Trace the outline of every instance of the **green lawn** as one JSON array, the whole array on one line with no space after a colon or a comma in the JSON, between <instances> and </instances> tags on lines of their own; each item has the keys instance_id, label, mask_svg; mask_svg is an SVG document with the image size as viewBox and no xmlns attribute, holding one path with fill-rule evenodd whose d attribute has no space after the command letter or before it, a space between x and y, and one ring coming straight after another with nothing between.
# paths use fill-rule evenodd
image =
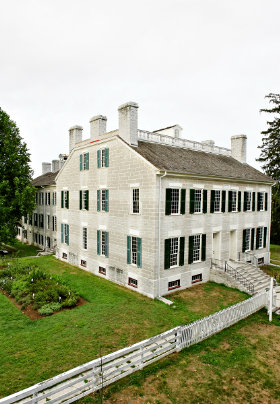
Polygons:
<instances>
[{"instance_id":1,"label":"green lawn","mask_svg":"<svg viewBox=\"0 0 280 404\"><path fill-rule=\"evenodd\" d=\"M175 294L171 297L176 307L166 305L159 301L150 299L58 260L51 256L34 258L21 258L25 262L33 262L42 268L54 273L60 274L70 287L87 300L87 304L40 319L36 321L32 321L24 315L4 296L0 293L0 396L5 396L86 362L95 358L157 334L178 325L190 322L242 300L246 298L247 294L213 283L203 284Z\"/></svg>"},{"instance_id":2,"label":"green lawn","mask_svg":"<svg viewBox=\"0 0 280 404\"><path fill-rule=\"evenodd\" d=\"M272 263L279 264L280 266L280 246L271 244L270 247L271 259Z\"/></svg>"},{"instance_id":3,"label":"green lawn","mask_svg":"<svg viewBox=\"0 0 280 404\"><path fill-rule=\"evenodd\" d=\"M3 245L5 246L0 248L4 248L9 251L9 255L11 255L18 258L30 256L36 256L39 249L39 248L32 245L24 244L15 239L11 245Z\"/></svg>"}]
</instances>

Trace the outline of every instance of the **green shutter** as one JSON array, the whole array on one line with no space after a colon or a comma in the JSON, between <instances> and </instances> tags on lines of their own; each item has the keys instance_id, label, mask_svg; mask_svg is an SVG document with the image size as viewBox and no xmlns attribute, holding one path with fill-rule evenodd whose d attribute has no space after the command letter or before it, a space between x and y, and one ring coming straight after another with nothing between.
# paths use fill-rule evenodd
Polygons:
<instances>
[{"instance_id":1,"label":"green shutter","mask_svg":"<svg viewBox=\"0 0 280 404\"><path fill-rule=\"evenodd\" d=\"M107 188L105 191L105 211L108 212L109 210L109 191Z\"/></svg>"},{"instance_id":2,"label":"green shutter","mask_svg":"<svg viewBox=\"0 0 280 404\"><path fill-rule=\"evenodd\" d=\"M97 150L97 168L101 168L101 150Z\"/></svg>"},{"instance_id":3,"label":"green shutter","mask_svg":"<svg viewBox=\"0 0 280 404\"><path fill-rule=\"evenodd\" d=\"M185 237L180 237L180 247L179 252L180 250L179 257L179 266L184 266L184 259L185 243Z\"/></svg>"},{"instance_id":4,"label":"green shutter","mask_svg":"<svg viewBox=\"0 0 280 404\"><path fill-rule=\"evenodd\" d=\"M172 192L170 188L167 188L166 191L166 197L165 214L167 215L171 215L171 196Z\"/></svg>"},{"instance_id":5,"label":"green shutter","mask_svg":"<svg viewBox=\"0 0 280 404\"><path fill-rule=\"evenodd\" d=\"M232 212L232 191L228 191L228 212Z\"/></svg>"},{"instance_id":6,"label":"green shutter","mask_svg":"<svg viewBox=\"0 0 280 404\"><path fill-rule=\"evenodd\" d=\"M226 191L222 191L222 210L223 214L225 212L226 202Z\"/></svg>"},{"instance_id":7,"label":"green shutter","mask_svg":"<svg viewBox=\"0 0 280 404\"><path fill-rule=\"evenodd\" d=\"M61 208L64 208L64 191L61 191Z\"/></svg>"},{"instance_id":8,"label":"green shutter","mask_svg":"<svg viewBox=\"0 0 280 404\"><path fill-rule=\"evenodd\" d=\"M257 195L257 211L260 211L260 194L262 193L258 192Z\"/></svg>"},{"instance_id":9,"label":"green shutter","mask_svg":"<svg viewBox=\"0 0 280 404\"><path fill-rule=\"evenodd\" d=\"M253 227L251 230L251 249L252 251L256 248L254 248L255 246L255 230Z\"/></svg>"},{"instance_id":10,"label":"green shutter","mask_svg":"<svg viewBox=\"0 0 280 404\"><path fill-rule=\"evenodd\" d=\"M52 203L54 206L54 192L52 192Z\"/></svg>"},{"instance_id":11,"label":"green shutter","mask_svg":"<svg viewBox=\"0 0 280 404\"><path fill-rule=\"evenodd\" d=\"M255 211L255 204L256 194L254 191L252 194L252 210Z\"/></svg>"},{"instance_id":12,"label":"green shutter","mask_svg":"<svg viewBox=\"0 0 280 404\"><path fill-rule=\"evenodd\" d=\"M189 236L189 245L188 260L188 264L192 264L193 262L193 248L194 240L194 236Z\"/></svg>"},{"instance_id":13,"label":"green shutter","mask_svg":"<svg viewBox=\"0 0 280 404\"><path fill-rule=\"evenodd\" d=\"M105 167L109 167L109 148L105 148Z\"/></svg>"},{"instance_id":14,"label":"green shutter","mask_svg":"<svg viewBox=\"0 0 280 404\"><path fill-rule=\"evenodd\" d=\"M65 205L67 206L65 206L68 210L69 208L69 191L66 191L66 201Z\"/></svg>"},{"instance_id":15,"label":"green shutter","mask_svg":"<svg viewBox=\"0 0 280 404\"><path fill-rule=\"evenodd\" d=\"M105 257L107 257L108 259L109 255L109 233L107 232L105 232Z\"/></svg>"},{"instance_id":16,"label":"green shutter","mask_svg":"<svg viewBox=\"0 0 280 404\"><path fill-rule=\"evenodd\" d=\"M69 245L69 226L68 223L66 226L67 230L67 235L66 240L65 240L67 245Z\"/></svg>"},{"instance_id":17,"label":"green shutter","mask_svg":"<svg viewBox=\"0 0 280 404\"><path fill-rule=\"evenodd\" d=\"M100 211L100 195L101 191L99 190L97 190L97 211Z\"/></svg>"},{"instance_id":18,"label":"green shutter","mask_svg":"<svg viewBox=\"0 0 280 404\"><path fill-rule=\"evenodd\" d=\"M207 213L207 190L203 190L203 213Z\"/></svg>"},{"instance_id":19,"label":"green shutter","mask_svg":"<svg viewBox=\"0 0 280 404\"><path fill-rule=\"evenodd\" d=\"M80 154L80 171L83 170L83 156L84 155Z\"/></svg>"},{"instance_id":20,"label":"green shutter","mask_svg":"<svg viewBox=\"0 0 280 404\"><path fill-rule=\"evenodd\" d=\"M137 238L137 267L141 268L142 266L142 240L141 238Z\"/></svg>"},{"instance_id":21,"label":"green shutter","mask_svg":"<svg viewBox=\"0 0 280 404\"><path fill-rule=\"evenodd\" d=\"M265 211L269 210L268 209L268 194L266 191L265 196Z\"/></svg>"},{"instance_id":22,"label":"green shutter","mask_svg":"<svg viewBox=\"0 0 280 404\"><path fill-rule=\"evenodd\" d=\"M193 214L194 212L194 197L195 191L194 189L190 189L190 210L189 208L190 214Z\"/></svg>"},{"instance_id":23,"label":"green shutter","mask_svg":"<svg viewBox=\"0 0 280 404\"><path fill-rule=\"evenodd\" d=\"M89 210L89 190L86 190L86 210Z\"/></svg>"},{"instance_id":24,"label":"green shutter","mask_svg":"<svg viewBox=\"0 0 280 404\"><path fill-rule=\"evenodd\" d=\"M204 261L206 260L206 234L202 234L202 249L201 260Z\"/></svg>"},{"instance_id":25,"label":"green shutter","mask_svg":"<svg viewBox=\"0 0 280 404\"><path fill-rule=\"evenodd\" d=\"M97 230L97 254L100 255L100 230Z\"/></svg>"},{"instance_id":26,"label":"green shutter","mask_svg":"<svg viewBox=\"0 0 280 404\"><path fill-rule=\"evenodd\" d=\"M65 242L64 241L64 236L63 238L64 231L64 227L62 226L64 226L62 222L61 225L61 243Z\"/></svg>"},{"instance_id":27,"label":"green shutter","mask_svg":"<svg viewBox=\"0 0 280 404\"><path fill-rule=\"evenodd\" d=\"M267 227L264 227L263 243L263 248L266 248L267 232Z\"/></svg>"},{"instance_id":28,"label":"green shutter","mask_svg":"<svg viewBox=\"0 0 280 404\"><path fill-rule=\"evenodd\" d=\"M241 191L238 191L238 212L241 212Z\"/></svg>"},{"instance_id":29,"label":"green shutter","mask_svg":"<svg viewBox=\"0 0 280 404\"><path fill-rule=\"evenodd\" d=\"M131 236L127 236L127 264L131 264Z\"/></svg>"},{"instance_id":30,"label":"green shutter","mask_svg":"<svg viewBox=\"0 0 280 404\"><path fill-rule=\"evenodd\" d=\"M186 189L181 189L181 199L180 214L185 214L185 210L186 198Z\"/></svg>"},{"instance_id":31,"label":"green shutter","mask_svg":"<svg viewBox=\"0 0 280 404\"><path fill-rule=\"evenodd\" d=\"M80 198L79 202L80 210L82 209L82 190L80 190L79 195L80 193Z\"/></svg>"},{"instance_id":32,"label":"green shutter","mask_svg":"<svg viewBox=\"0 0 280 404\"><path fill-rule=\"evenodd\" d=\"M210 209L210 213L214 213L214 208L215 194L215 190L211 190L211 194Z\"/></svg>"},{"instance_id":33,"label":"green shutter","mask_svg":"<svg viewBox=\"0 0 280 404\"><path fill-rule=\"evenodd\" d=\"M242 248L242 252L245 252L246 250L246 229L243 230L243 235Z\"/></svg>"},{"instance_id":34,"label":"green shutter","mask_svg":"<svg viewBox=\"0 0 280 404\"><path fill-rule=\"evenodd\" d=\"M243 210L246 211L247 211L248 194L247 190L246 192L245 190L244 195Z\"/></svg>"},{"instance_id":35,"label":"green shutter","mask_svg":"<svg viewBox=\"0 0 280 404\"><path fill-rule=\"evenodd\" d=\"M86 153L86 170L89 170L89 153Z\"/></svg>"},{"instance_id":36,"label":"green shutter","mask_svg":"<svg viewBox=\"0 0 280 404\"><path fill-rule=\"evenodd\" d=\"M171 239L165 239L165 243L164 260L164 269L169 269L170 267L170 253L171 243Z\"/></svg>"}]
</instances>

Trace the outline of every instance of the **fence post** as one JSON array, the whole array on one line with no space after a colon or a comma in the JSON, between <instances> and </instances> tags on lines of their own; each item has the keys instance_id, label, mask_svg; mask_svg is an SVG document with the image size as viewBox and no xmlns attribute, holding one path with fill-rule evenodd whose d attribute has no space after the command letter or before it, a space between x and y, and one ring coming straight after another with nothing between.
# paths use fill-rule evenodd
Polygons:
<instances>
[{"instance_id":1,"label":"fence post","mask_svg":"<svg viewBox=\"0 0 280 404\"><path fill-rule=\"evenodd\" d=\"M182 331L182 327L179 327L177 331L176 342L176 350L177 352L181 351L181 347Z\"/></svg>"},{"instance_id":2,"label":"fence post","mask_svg":"<svg viewBox=\"0 0 280 404\"><path fill-rule=\"evenodd\" d=\"M140 350L141 363L140 364L140 369L143 369L143 345L141 345Z\"/></svg>"}]
</instances>

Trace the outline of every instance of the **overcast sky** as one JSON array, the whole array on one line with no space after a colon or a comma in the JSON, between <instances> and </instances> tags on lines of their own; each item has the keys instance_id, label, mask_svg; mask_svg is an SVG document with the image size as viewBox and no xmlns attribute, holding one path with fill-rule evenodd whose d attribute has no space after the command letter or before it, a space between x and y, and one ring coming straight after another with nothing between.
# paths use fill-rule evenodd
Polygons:
<instances>
[{"instance_id":1,"label":"overcast sky","mask_svg":"<svg viewBox=\"0 0 280 404\"><path fill-rule=\"evenodd\" d=\"M230 147L230 136L243 133L248 137L248 164L260 167L255 161L260 152L257 146L261 144L261 130L265 129L267 116L259 113L259 109L268 105L264 95L280 92L280 0L115 0L0 0L0 105L18 125L21 134L31 153L32 165L36 176L41 174L41 162L57 158L58 153L68 153L68 128L77 124L84 127L84 139L89 137L89 121L92 116L102 114L108 117L107 127L109 131L118 127L118 106L127 101L136 101L139 105L139 129L153 130L179 123L183 128L183 138L200 141L212 138L218 146Z\"/></svg>"}]
</instances>

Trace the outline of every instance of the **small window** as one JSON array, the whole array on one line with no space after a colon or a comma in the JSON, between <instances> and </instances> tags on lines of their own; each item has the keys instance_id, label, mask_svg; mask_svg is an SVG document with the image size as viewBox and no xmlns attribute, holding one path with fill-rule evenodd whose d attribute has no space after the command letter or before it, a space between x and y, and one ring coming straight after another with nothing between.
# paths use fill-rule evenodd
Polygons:
<instances>
[{"instance_id":1,"label":"small window","mask_svg":"<svg viewBox=\"0 0 280 404\"><path fill-rule=\"evenodd\" d=\"M87 249L87 229L85 226L83 229L83 249Z\"/></svg>"},{"instance_id":2,"label":"small window","mask_svg":"<svg viewBox=\"0 0 280 404\"><path fill-rule=\"evenodd\" d=\"M260 257L259 259L258 257L258 263L259 265L263 265L264 263L264 257Z\"/></svg>"},{"instance_id":3,"label":"small window","mask_svg":"<svg viewBox=\"0 0 280 404\"><path fill-rule=\"evenodd\" d=\"M67 259L67 253L62 252L64 253L62 253L62 258L65 259Z\"/></svg>"},{"instance_id":4,"label":"small window","mask_svg":"<svg viewBox=\"0 0 280 404\"><path fill-rule=\"evenodd\" d=\"M175 289L180 287L180 280L176 280L174 281L168 282L168 290L170 290Z\"/></svg>"},{"instance_id":5,"label":"small window","mask_svg":"<svg viewBox=\"0 0 280 404\"><path fill-rule=\"evenodd\" d=\"M138 288L138 281L135 279L129 277L128 280L128 285L132 286L136 288Z\"/></svg>"},{"instance_id":6,"label":"small window","mask_svg":"<svg viewBox=\"0 0 280 404\"><path fill-rule=\"evenodd\" d=\"M194 283L201 282L202 280L202 274L196 274L198 275L193 275L192 278L192 284Z\"/></svg>"},{"instance_id":7,"label":"small window","mask_svg":"<svg viewBox=\"0 0 280 404\"><path fill-rule=\"evenodd\" d=\"M132 189L132 213L139 213L139 189Z\"/></svg>"},{"instance_id":8,"label":"small window","mask_svg":"<svg viewBox=\"0 0 280 404\"><path fill-rule=\"evenodd\" d=\"M105 268L101 266L99 266L99 273L105 275L106 275L106 268Z\"/></svg>"},{"instance_id":9,"label":"small window","mask_svg":"<svg viewBox=\"0 0 280 404\"><path fill-rule=\"evenodd\" d=\"M85 260L81 260L81 261L80 265L84 267L88 266L87 265L87 262Z\"/></svg>"}]
</instances>

